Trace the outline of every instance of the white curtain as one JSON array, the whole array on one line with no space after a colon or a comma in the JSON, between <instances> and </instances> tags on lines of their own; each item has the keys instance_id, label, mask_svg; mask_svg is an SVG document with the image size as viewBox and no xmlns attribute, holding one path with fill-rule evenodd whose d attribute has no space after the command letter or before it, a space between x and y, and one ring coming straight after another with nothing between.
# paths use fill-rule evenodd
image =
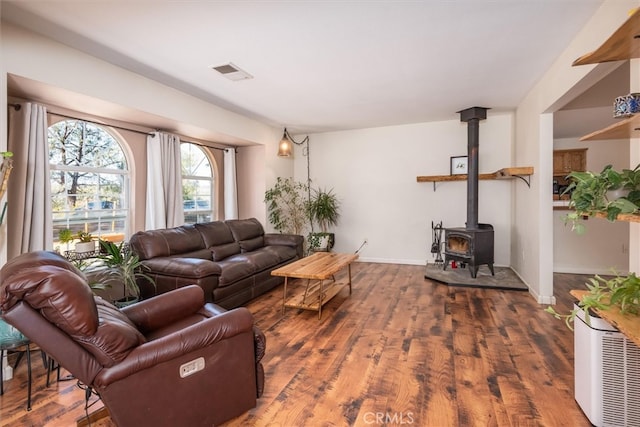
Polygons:
<instances>
[{"instance_id":1,"label":"white curtain","mask_svg":"<svg viewBox=\"0 0 640 427\"><path fill-rule=\"evenodd\" d=\"M147 190L145 226L147 230L175 227L184 224L184 213L183 208L180 139L175 135L157 132L147 137Z\"/></svg>"},{"instance_id":2,"label":"white curtain","mask_svg":"<svg viewBox=\"0 0 640 427\"><path fill-rule=\"evenodd\" d=\"M9 178L7 196L7 257L11 259L22 253L38 250L51 250L53 245L53 232L51 203L49 157L47 136L48 126L46 107L29 102L18 104L20 108L9 106L8 150L13 152L13 169Z\"/></svg>"},{"instance_id":3,"label":"white curtain","mask_svg":"<svg viewBox=\"0 0 640 427\"><path fill-rule=\"evenodd\" d=\"M224 150L224 206L225 213L224 220L233 219L238 219L237 185L236 174L236 152L235 148L228 148Z\"/></svg>"}]
</instances>

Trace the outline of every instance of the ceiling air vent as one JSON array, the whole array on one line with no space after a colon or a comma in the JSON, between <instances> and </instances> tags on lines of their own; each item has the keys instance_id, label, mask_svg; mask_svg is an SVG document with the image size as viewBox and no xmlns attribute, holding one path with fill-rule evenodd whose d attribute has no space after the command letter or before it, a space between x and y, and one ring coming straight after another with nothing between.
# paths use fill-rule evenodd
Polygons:
<instances>
[{"instance_id":1,"label":"ceiling air vent","mask_svg":"<svg viewBox=\"0 0 640 427\"><path fill-rule=\"evenodd\" d=\"M249 74L232 63L222 65L218 66L212 66L211 68L217 71L225 77L233 81L236 81L248 79L252 79L254 77Z\"/></svg>"}]
</instances>

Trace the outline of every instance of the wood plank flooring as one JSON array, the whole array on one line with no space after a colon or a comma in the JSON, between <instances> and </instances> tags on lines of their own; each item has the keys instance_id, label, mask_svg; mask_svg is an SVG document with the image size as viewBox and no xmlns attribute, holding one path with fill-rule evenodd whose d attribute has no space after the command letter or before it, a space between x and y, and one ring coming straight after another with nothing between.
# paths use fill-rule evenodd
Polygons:
<instances>
[{"instance_id":1,"label":"wood plank flooring","mask_svg":"<svg viewBox=\"0 0 640 427\"><path fill-rule=\"evenodd\" d=\"M393 426L408 425L432 427L463 426L591 426L573 398L573 333L547 313L527 292L449 287L424 279L424 267L388 264L356 263L352 265L353 295L345 288L325 306L320 321L315 312L290 309L282 316L282 286L247 305L267 338L267 351L263 362L265 369L265 391L254 409L229 422L224 426ZM72 426L84 413L84 393L71 382L61 382L45 388L44 370L39 358L34 358L34 382L33 411L26 412L26 368L24 362L18 367L15 378L5 382L5 395L0 397L0 426ZM571 305L570 288L582 288L586 277L559 274L554 276L559 311L567 311ZM110 427L114 425L108 418L93 426Z\"/></svg>"}]
</instances>

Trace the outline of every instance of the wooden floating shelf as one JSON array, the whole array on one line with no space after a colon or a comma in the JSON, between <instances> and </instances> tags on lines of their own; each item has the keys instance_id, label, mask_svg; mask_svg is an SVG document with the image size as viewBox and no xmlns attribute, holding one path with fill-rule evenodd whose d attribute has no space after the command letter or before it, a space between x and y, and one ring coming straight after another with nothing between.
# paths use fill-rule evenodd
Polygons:
<instances>
[{"instance_id":1,"label":"wooden floating shelf","mask_svg":"<svg viewBox=\"0 0 640 427\"><path fill-rule=\"evenodd\" d=\"M618 122L605 128L591 133L580 138L580 141L593 141L602 140L625 139L640 137L640 115L638 114L628 118L622 119Z\"/></svg>"},{"instance_id":2,"label":"wooden floating shelf","mask_svg":"<svg viewBox=\"0 0 640 427\"><path fill-rule=\"evenodd\" d=\"M640 215L638 214L618 214L618 215L615 221L619 221L632 222L640 223ZM595 217L600 218L607 219L607 214L604 212L598 212L594 214Z\"/></svg>"},{"instance_id":3,"label":"wooden floating shelf","mask_svg":"<svg viewBox=\"0 0 640 427\"><path fill-rule=\"evenodd\" d=\"M640 346L640 318L638 315L628 314L622 314L617 306L613 306L606 310L599 310L595 309L596 314L615 327L637 345ZM571 290L570 294L579 300L589 291L584 290Z\"/></svg>"},{"instance_id":4,"label":"wooden floating shelf","mask_svg":"<svg viewBox=\"0 0 640 427\"><path fill-rule=\"evenodd\" d=\"M523 177L533 175L534 167L513 167L511 168L504 168L492 173L481 174L477 175L479 180L515 179L515 178L522 179L530 187L530 182ZM467 174L462 174L458 175L445 175L423 176L417 176L417 182L434 182L434 192L435 190L435 182L460 181L466 181L468 176Z\"/></svg>"},{"instance_id":5,"label":"wooden floating shelf","mask_svg":"<svg viewBox=\"0 0 640 427\"><path fill-rule=\"evenodd\" d=\"M625 23L616 30L599 48L592 52L584 55L572 62L574 66L580 65L601 63L602 62L609 62L640 57L640 38L636 38L640 33L640 14L636 8Z\"/></svg>"}]
</instances>

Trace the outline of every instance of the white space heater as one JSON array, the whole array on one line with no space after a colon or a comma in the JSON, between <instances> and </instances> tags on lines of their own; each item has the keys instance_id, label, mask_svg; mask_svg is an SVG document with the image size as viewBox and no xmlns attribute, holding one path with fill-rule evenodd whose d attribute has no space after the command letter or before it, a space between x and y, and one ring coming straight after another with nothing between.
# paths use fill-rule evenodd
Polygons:
<instances>
[{"instance_id":1,"label":"white space heater","mask_svg":"<svg viewBox=\"0 0 640 427\"><path fill-rule=\"evenodd\" d=\"M597 427L609 427L640 426L640 348L607 322L592 314L590 318L590 325L586 325L584 312L580 311L574 322L575 399L591 423Z\"/></svg>"}]
</instances>

